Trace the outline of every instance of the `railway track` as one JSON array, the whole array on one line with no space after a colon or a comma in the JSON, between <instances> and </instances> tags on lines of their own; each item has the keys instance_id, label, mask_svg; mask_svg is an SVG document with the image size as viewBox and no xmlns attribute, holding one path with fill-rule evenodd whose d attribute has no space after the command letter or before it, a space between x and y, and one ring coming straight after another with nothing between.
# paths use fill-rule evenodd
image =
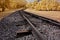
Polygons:
<instances>
[{"instance_id":1,"label":"railway track","mask_svg":"<svg viewBox=\"0 0 60 40\"><path fill-rule=\"evenodd\" d=\"M21 10L21 11L14 12L14 13L4 18L2 18L4 19L0 21L0 36L1 34L0 39L1 40L60 40L60 23L53 20L42 17L37 16L32 14L28 14L28 13ZM25 29L26 29L26 30L25 31ZM24 34L24 35L23 36L23 34ZM16 38L16 36L17 36L17 37Z\"/></svg>"}]
</instances>

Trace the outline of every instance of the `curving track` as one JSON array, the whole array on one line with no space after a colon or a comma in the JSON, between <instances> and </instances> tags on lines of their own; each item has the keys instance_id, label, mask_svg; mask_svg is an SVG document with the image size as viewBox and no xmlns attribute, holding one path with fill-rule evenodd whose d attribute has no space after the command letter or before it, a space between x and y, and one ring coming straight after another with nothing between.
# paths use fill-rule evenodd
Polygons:
<instances>
[{"instance_id":1,"label":"curving track","mask_svg":"<svg viewBox=\"0 0 60 40\"><path fill-rule=\"evenodd\" d=\"M37 35L36 37L37 34L32 32L34 32L36 32L32 30L32 31L31 30L32 34L22 37L18 38L16 38L17 32L19 30L23 30L21 29L26 30L24 29L30 30L31 26L26 20L26 19L23 18L22 15L19 14L24 14L32 23L39 32L39 33L44 36L42 38L46 37L45 38L45 40L60 40L60 23L53 21L52 22L49 18L49 20L42 17L38 17L38 16L31 14L26 13L28 12L21 11L23 12L19 11L17 11L12 14L4 18L0 21L0 40L38 40ZM42 40L44 40L43 38ZM34 35L35 35L35 36L34 37ZM38 36L39 36L40 35L38 35Z\"/></svg>"}]
</instances>

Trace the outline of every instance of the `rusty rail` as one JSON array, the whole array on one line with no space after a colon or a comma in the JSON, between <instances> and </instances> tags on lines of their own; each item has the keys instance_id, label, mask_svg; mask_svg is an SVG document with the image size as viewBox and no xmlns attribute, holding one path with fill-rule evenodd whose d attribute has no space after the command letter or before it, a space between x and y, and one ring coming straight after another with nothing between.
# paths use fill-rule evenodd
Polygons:
<instances>
[{"instance_id":1,"label":"rusty rail","mask_svg":"<svg viewBox=\"0 0 60 40\"><path fill-rule=\"evenodd\" d=\"M46 39L36 28L28 18L24 15L23 16L24 12L22 11L21 11L20 15L29 23L31 27L30 27L32 30L33 37L34 36L39 40L46 40ZM23 14L22 15L22 13L23 13Z\"/></svg>"}]
</instances>

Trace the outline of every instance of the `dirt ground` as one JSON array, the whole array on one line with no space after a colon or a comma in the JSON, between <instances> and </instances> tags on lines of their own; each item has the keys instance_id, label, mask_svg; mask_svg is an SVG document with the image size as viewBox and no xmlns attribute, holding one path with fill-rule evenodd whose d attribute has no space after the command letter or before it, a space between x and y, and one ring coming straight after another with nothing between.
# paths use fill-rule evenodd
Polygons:
<instances>
[{"instance_id":1,"label":"dirt ground","mask_svg":"<svg viewBox=\"0 0 60 40\"><path fill-rule=\"evenodd\" d=\"M21 7L20 9L10 10L2 12L0 12L0 20L6 16L10 15L10 13L11 15L13 11L14 12L22 9Z\"/></svg>"}]
</instances>

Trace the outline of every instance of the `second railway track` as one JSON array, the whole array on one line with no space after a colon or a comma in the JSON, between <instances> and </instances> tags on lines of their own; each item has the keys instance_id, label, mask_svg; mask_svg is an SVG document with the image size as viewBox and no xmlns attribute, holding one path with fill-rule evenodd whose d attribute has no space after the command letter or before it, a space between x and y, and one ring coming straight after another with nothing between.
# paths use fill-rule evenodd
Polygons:
<instances>
[{"instance_id":1,"label":"second railway track","mask_svg":"<svg viewBox=\"0 0 60 40\"><path fill-rule=\"evenodd\" d=\"M32 13L31 15L27 14L27 12L24 12L24 11L17 11L17 12L14 12L14 14L12 14L6 17L3 20L1 20L1 22L0 22L0 33L1 33L0 39L2 40L4 39L4 40L60 40L60 24L56 22L55 21L53 22L54 21L49 20L42 17L43 18L35 16ZM26 29L26 30L31 30L32 31L32 34L26 36L24 36L20 38L16 38L17 32L18 30L22 30L22 29L25 30ZM26 20L26 17L27 17L28 20ZM34 30L34 27L35 27L36 29ZM33 29L32 26L34 26ZM40 39L40 36L42 39ZM32 28L33 30L30 29ZM21 16L20 14L22 14ZM36 33L33 32L36 32ZM25 16L27 16L25 17ZM31 23L30 22L31 21ZM38 30L36 31L36 30ZM37 32L37 31L39 31ZM36 33L38 33L36 34ZM42 34L40 35L40 34ZM36 35L34 36L34 35ZM37 36L39 36L37 37ZM23 16L22 15L23 15ZM24 15L25 15L25 16ZM30 20L30 21L29 21ZM33 25L32 24L33 24ZM34 31L33 30L34 30ZM33 35L32 35L33 34Z\"/></svg>"}]
</instances>

